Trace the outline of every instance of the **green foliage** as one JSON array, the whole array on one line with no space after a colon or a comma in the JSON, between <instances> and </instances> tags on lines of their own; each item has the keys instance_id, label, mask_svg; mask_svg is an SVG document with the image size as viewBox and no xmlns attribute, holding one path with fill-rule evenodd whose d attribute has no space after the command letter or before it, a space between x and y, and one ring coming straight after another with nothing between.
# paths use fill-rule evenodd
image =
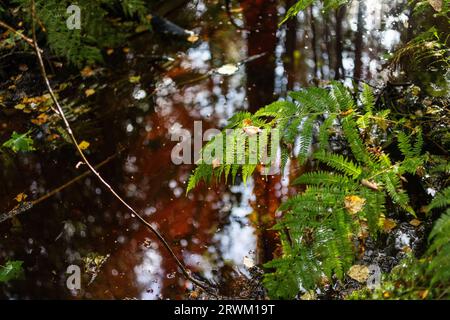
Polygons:
<instances>
[{"instance_id":1,"label":"green foliage","mask_svg":"<svg viewBox=\"0 0 450 320\"><path fill-rule=\"evenodd\" d=\"M21 151L25 152L27 151L31 151L35 150L34 146L33 145L33 141L29 136L31 132L32 131L29 131L25 133L20 134L14 131L11 136L11 138L3 143L3 147L11 149L14 153Z\"/></svg>"},{"instance_id":2,"label":"green foliage","mask_svg":"<svg viewBox=\"0 0 450 320\"><path fill-rule=\"evenodd\" d=\"M450 285L450 209L448 209L436 222L429 236L431 244L427 251L428 256L433 256L427 268L427 272L431 278L431 285L440 284L448 286ZM447 204L448 206L450 203L447 197Z\"/></svg>"},{"instance_id":3,"label":"green foliage","mask_svg":"<svg viewBox=\"0 0 450 320\"><path fill-rule=\"evenodd\" d=\"M23 269L22 267L23 261L7 261L5 265L1 266L0 267L0 283L2 282L6 282L20 278L23 274Z\"/></svg>"},{"instance_id":4,"label":"green foliage","mask_svg":"<svg viewBox=\"0 0 450 320\"><path fill-rule=\"evenodd\" d=\"M358 237L367 225L373 237L380 231L379 221L381 216L386 214L385 209L386 198L390 197L398 206L413 214L407 194L402 188L400 180L403 167L411 161L422 165L423 157L411 151L420 149L418 143L409 149L404 160L392 165L388 155L382 154L378 158L369 154L358 133L355 117L351 115L342 119L344 135L348 141L355 163L342 155L320 150L314 153L313 157L334 170L328 171L315 171L304 174L296 179L294 183L307 185L305 192L286 201L279 209L284 213L283 219L275 228L279 230L289 230L291 242L283 241L283 256L265 265L276 270L275 275L268 275L265 280L270 296L274 298L292 298L296 295L295 288L314 289L323 274L329 279L336 278L341 279L354 260L356 249L354 244L359 241ZM304 266L296 272L296 281L292 281L288 284L275 281L292 275L292 268L284 263ZM302 254L288 254L289 252L305 252ZM410 143L407 136L404 142Z\"/></svg>"},{"instance_id":5,"label":"green foliage","mask_svg":"<svg viewBox=\"0 0 450 320\"><path fill-rule=\"evenodd\" d=\"M421 155L423 140L420 130L406 134L400 130L397 136L398 146L403 158L394 162L389 155L364 139L371 132L384 126L388 113L384 110L375 113L373 93L366 86L361 96L361 114L357 103L343 85L334 82L330 90L322 88L310 88L288 94L293 101L278 101L259 110L253 115L247 112L239 113L232 118L227 128L241 130L233 131L232 135L245 136L242 130L250 125L262 129L279 129L283 160L283 149L289 157L296 157L302 161L306 159L315 160L318 170L302 174L293 183L305 185L305 191L285 201L278 210L284 213L282 220L274 227L281 234L283 256L264 265L276 271L266 275L264 282L272 298L292 298L302 289L314 289L322 278L342 279L355 258L357 249L355 245L369 232L374 237L382 231L379 221L386 214L385 205L388 199L400 209L415 216L407 194L403 188L404 173L414 174L424 163L425 157ZM241 167L244 182L257 167L239 164L217 165L201 163L189 180L188 192L202 180L209 182L231 173L233 179ZM330 151L337 149L334 141L345 138L347 154ZM226 138L223 132L202 149L208 153L210 148ZM319 127L318 146L313 146L315 125ZM235 145L226 144L229 153L236 154ZM244 149L242 158L249 158L251 150ZM292 145L298 145L297 152L293 151Z\"/></svg>"},{"instance_id":6,"label":"green foliage","mask_svg":"<svg viewBox=\"0 0 450 320\"><path fill-rule=\"evenodd\" d=\"M142 22L147 22L144 17L149 12L145 2L141 0L128 0L124 1L110 0L91 1L87 0L79 0L75 2L66 0L36 0L36 15L39 23L37 25L39 31L45 31L40 34L45 36L49 47L56 55L64 57L72 64L80 67L85 63L90 63L102 61L101 49L109 47L113 47L123 42L126 36L132 29L132 21L118 22L117 18L126 17L132 20L132 16L138 16ZM81 29L68 29L67 20L71 14L67 12L67 8L75 3L81 10ZM21 8L24 19L31 23L31 0L14 0L15 4Z\"/></svg>"},{"instance_id":7,"label":"green foliage","mask_svg":"<svg viewBox=\"0 0 450 320\"><path fill-rule=\"evenodd\" d=\"M441 208L450 205L450 187L447 187L436 195L435 197L427 207L427 210L431 210L437 208Z\"/></svg>"},{"instance_id":8,"label":"green foliage","mask_svg":"<svg viewBox=\"0 0 450 320\"><path fill-rule=\"evenodd\" d=\"M321 1L315 0L298 0L293 6L289 8L285 16L279 25L283 24L288 20L296 16L300 12L304 10L315 3L322 2L324 10L328 11L326 10L334 9L349 2L349 0L325 0Z\"/></svg>"}]
</instances>

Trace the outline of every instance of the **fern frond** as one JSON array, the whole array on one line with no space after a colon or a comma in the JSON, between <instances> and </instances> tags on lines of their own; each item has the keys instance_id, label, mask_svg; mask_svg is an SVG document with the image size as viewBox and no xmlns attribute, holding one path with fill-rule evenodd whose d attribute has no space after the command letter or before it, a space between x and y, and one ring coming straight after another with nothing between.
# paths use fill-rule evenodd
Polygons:
<instances>
[{"instance_id":1,"label":"fern frond","mask_svg":"<svg viewBox=\"0 0 450 320\"><path fill-rule=\"evenodd\" d=\"M324 151L320 151L322 152L315 153L314 156L317 159L325 163L331 167L335 169L343 172L351 176L356 179L361 175L362 171L360 167L344 157L344 156Z\"/></svg>"},{"instance_id":2,"label":"fern frond","mask_svg":"<svg viewBox=\"0 0 450 320\"><path fill-rule=\"evenodd\" d=\"M368 113L372 113L375 104L375 100L372 89L371 88L368 84L364 83L363 86L363 90L361 95L361 99L364 109L365 112Z\"/></svg>"},{"instance_id":3,"label":"fern frond","mask_svg":"<svg viewBox=\"0 0 450 320\"><path fill-rule=\"evenodd\" d=\"M436 208L440 208L448 206L450 206L450 187L447 187L440 192L435 196L431 202L427 207L428 211Z\"/></svg>"},{"instance_id":4,"label":"fern frond","mask_svg":"<svg viewBox=\"0 0 450 320\"><path fill-rule=\"evenodd\" d=\"M297 178L293 181L293 184L298 184L319 185L340 185L344 186L352 183L350 179L343 175L332 172L322 171L317 171L315 172L309 172L302 175Z\"/></svg>"}]
</instances>

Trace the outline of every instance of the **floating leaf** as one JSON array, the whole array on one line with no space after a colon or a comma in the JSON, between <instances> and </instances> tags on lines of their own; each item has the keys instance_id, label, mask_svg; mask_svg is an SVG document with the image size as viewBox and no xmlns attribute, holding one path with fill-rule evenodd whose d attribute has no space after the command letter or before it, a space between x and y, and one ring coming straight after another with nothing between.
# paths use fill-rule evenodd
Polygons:
<instances>
[{"instance_id":1,"label":"floating leaf","mask_svg":"<svg viewBox=\"0 0 450 320\"><path fill-rule=\"evenodd\" d=\"M78 144L80 145L78 145L81 150L85 150L88 149L89 145L90 147L90 143L86 141L83 140L83 141Z\"/></svg>"},{"instance_id":2,"label":"floating leaf","mask_svg":"<svg viewBox=\"0 0 450 320\"><path fill-rule=\"evenodd\" d=\"M233 75L238 69L238 67L236 65L232 64L225 64L216 70L217 72L218 73L222 75Z\"/></svg>"},{"instance_id":3,"label":"floating leaf","mask_svg":"<svg viewBox=\"0 0 450 320\"><path fill-rule=\"evenodd\" d=\"M95 90L91 88L86 90L85 89L85 93L86 97L88 97L94 94L95 94Z\"/></svg>"},{"instance_id":4,"label":"floating leaf","mask_svg":"<svg viewBox=\"0 0 450 320\"><path fill-rule=\"evenodd\" d=\"M192 32L191 32L187 38L187 41L193 43L197 42L199 40L199 36Z\"/></svg>"},{"instance_id":5,"label":"floating leaf","mask_svg":"<svg viewBox=\"0 0 450 320\"><path fill-rule=\"evenodd\" d=\"M4 266L0 266L0 282L5 282L19 278L23 273L23 269L22 267L23 261L7 261L5 265Z\"/></svg>"},{"instance_id":6,"label":"floating leaf","mask_svg":"<svg viewBox=\"0 0 450 320\"><path fill-rule=\"evenodd\" d=\"M31 151L35 150L34 146L33 145L33 141L29 136L30 132L32 131L25 132L27 133L20 134L14 131L10 139L3 143L3 147L10 148L13 152L24 151Z\"/></svg>"},{"instance_id":7,"label":"floating leaf","mask_svg":"<svg viewBox=\"0 0 450 320\"><path fill-rule=\"evenodd\" d=\"M83 77L91 77L94 73L94 72L90 66L88 66L84 67L81 71L82 72L80 72Z\"/></svg>"},{"instance_id":8,"label":"floating leaf","mask_svg":"<svg viewBox=\"0 0 450 320\"><path fill-rule=\"evenodd\" d=\"M129 82L135 84L135 83L139 83L141 78L140 76L130 76L129 78Z\"/></svg>"},{"instance_id":9,"label":"floating leaf","mask_svg":"<svg viewBox=\"0 0 450 320\"><path fill-rule=\"evenodd\" d=\"M14 198L18 203L19 201L19 203L24 201L27 197L28 196L24 193L20 193Z\"/></svg>"},{"instance_id":10,"label":"floating leaf","mask_svg":"<svg viewBox=\"0 0 450 320\"><path fill-rule=\"evenodd\" d=\"M36 119L32 119L31 121L32 123L37 125L41 125L47 122L49 117L48 116L47 114L43 113L39 115Z\"/></svg>"}]
</instances>

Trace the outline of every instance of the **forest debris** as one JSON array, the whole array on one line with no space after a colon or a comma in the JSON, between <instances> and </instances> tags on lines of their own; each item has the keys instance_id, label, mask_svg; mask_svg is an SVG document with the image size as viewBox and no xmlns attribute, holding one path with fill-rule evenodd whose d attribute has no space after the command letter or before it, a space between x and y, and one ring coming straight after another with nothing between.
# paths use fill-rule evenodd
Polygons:
<instances>
[{"instance_id":1,"label":"forest debris","mask_svg":"<svg viewBox=\"0 0 450 320\"><path fill-rule=\"evenodd\" d=\"M428 3L432 6L435 11L440 12L442 9L442 0L428 0Z\"/></svg>"},{"instance_id":2,"label":"forest debris","mask_svg":"<svg viewBox=\"0 0 450 320\"><path fill-rule=\"evenodd\" d=\"M244 255L243 262L244 266L248 269L249 269L255 266L255 262L254 261L251 257L245 256Z\"/></svg>"},{"instance_id":3,"label":"forest debris","mask_svg":"<svg viewBox=\"0 0 450 320\"><path fill-rule=\"evenodd\" d=\"M302 295L300 297L301 300L316 300L317 298L316 293L312 290L310 290L308 291Z\"/></svg>"},{"instance_id":4,"label":"forest debris","mask_svg":"<svg viewBox=\"0 0 450 320\"><path fill-rule=\"evenodd\" d=\"M409 223L411 225L415 227L418 227L422 222L420 220L416 219L412 219Z\"/></svg>"},{"instance_id":5,"label":"forest debris","mask_svg":"<svg viewBox=\"0 0 450 320\"><path fill-rule=\"evenodd\" d=\"M48 114L42 113L36 118L31 120L32 123L37 125L41 125L47 122L49 118Z\"/></svg>"},{"instance_id":6,"label":"forest debris","mask_svg":"<svg viewBox=\"0 0 450 320\"><path fill-rule=\"evenodd\" d=\"M108 254L104 256L96 253L90 253L85 257L83 259L85 272L90 275L90 279L88 283L88 286L95 280L100 270L104 264L108 259L110 255Z\"/></svg>"},{"instance_id":7,"label":"forest debris","mask_svg":"<svg viewBox=\"0 0 450 320\"><path fill-rule=\"evenodd\" d=\"M259 127L253 126L246 126L248 127L244 127L243 130L248 136L252 136L262 131Z\"/></svg>"},{"instance_id":8,"label":"forest debris","mask_svg":"<svg viewBox=\"0 0 450 320\"><path fill-rule=\"evenodd\" d=\"M237 72L238 68L239 70L238 66L237 66L233 64L225 64L217 69L216 72L222 75L232 75Z\"/></svg>"},{"instance_id":9,"label":"forest debris","mask_svg":"<svg viewBox=\"0 0 450 320\"><path fill-rule=\"evenodd\" d=\"M367 266L363 265L353 265L349 270L347 273L349 277L361 283L365 283L367 281L369 274L369 269Z\"/></svg>"},{"instance_id":10,"label":"forest debris","mask_svg":"<svg viewBox=\"0 0 450 320\"><path fill-rule=\"evenodd\" d=\"M80 145L78 145L81 150L85 150L89 148L90 144L90 143L84 140L80 143L78 144Z\"/></svg>"},{"instance_id":11,"label":"forest debris","mask_svg":"<svg viewBox=\"0 0 450 320\"><path fill-rule=\"evenodd\" d=\"M423 300L424 299L428 296L429 290L427 289L423 290L420 290L418 293L419 298Z\"/></svg>"},{"instance_id":12,"label":"forest debris","mask_svg":"<svg viewBox=\"0 0 450 320\"><path fill-rule=\"evenodd\" d=\"M362 179L361 182L362 185L367 187L375 191L379 191L378 184L372 181L366 180L367 179Z\"/></svg>"},{"instance_id":13,"label":"forest debris","mask_svg":"<svg viewBox=\"0 0 450 320\"><path fill-rule=\"evenodd\" d=\"M23 193L19 193L14 199L18 202L20 202L18 203L22 202L28 197L27 194Z\"/></svg>"},{"instance_id":14,"label":"forest debris","mask_svg":"<svg viewBox=\"0 0 450 320\"><path fill-rule=\"evenodd\" d=\"M350 195L345 197L344 202L345 207L349 213L354 214L355 214L361 211L364 206L366 199L360 197L355 195Z\"/></svg>"},{"instance_id":15,"label":"forest debris","mask_svg":"<svg viewBox=\"0 0 450 320\"><path fill-rule=\"evenodd\" d=\"M80 73L82 76L86 78L86 77L90 77L94 75L94 72L90 66L87 66L83 68Z\"/></svg>"},{"instance_id":16,"label":"forest debris","mask_svg":"<svg viewBox=\"0 0 450 320\"><path fill-rule=\"evenodd\" d=\"M130 76L129 79L128 79L130 83L135 84L140 82L141 77L139 76Z\"/></svg>"},{"instance_id":17,"label":"forest debris","mask_svg":"<svg viewBox=\"0 0 450 320\"><path fill-rule=\"evenodd\" d=\"M94 94L95 94L95 89L89 88L90 89L86 89L85 92L86 97L88 97Z\"/></svg>"},{"instance_id":18,"label":"forest debris","mask_svg":"<svg viewBox=\"0 0 450 320\"><path fill-rule=\"evenodd\" d=\"M389 232L397 226L397 224L393 219L387 218L388 219L383 219L383 222L382 227L385 232Z\"/></svg>"},{"instance_id":19,"label":"forest debris","mask_svg":"<svg viewBox=\"0 0 450 320\"><path fill-rule=\"evenodd\" d=\"M212 165L213 169L218 168L216 167L220 167L221 164L219 159L218 158L214 158L212 161Z\"/></svg>"}]
</instances>

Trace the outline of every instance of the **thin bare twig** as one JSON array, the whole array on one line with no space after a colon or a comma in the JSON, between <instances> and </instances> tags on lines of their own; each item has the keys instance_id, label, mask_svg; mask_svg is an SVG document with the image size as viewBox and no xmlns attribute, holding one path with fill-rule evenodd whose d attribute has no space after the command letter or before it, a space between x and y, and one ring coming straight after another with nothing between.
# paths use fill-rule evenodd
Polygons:
<instances>
[{"instance_id":1,"label":"thin bare twig","mask_svg":"<svg viewBox=\"0 0 450 320\"><path fill-rule=\"evenodd\" d=\"M12 209L10 211L0 214L0 223L12 218L27 211L31 209L36 205L42 202L73 184L78 181L92 173L91 171L87 170L80 175L76 177L56 188L45 194L37 199L30 201L24 201L20 203ZM116 157L121 150L107 158L100 163L95 166L96 170L100 168L109 162Z\"/></svg>"},{"instance_id":2,"label":"thin bare twig","mask_svg":"<svg viewBox=\"0 0 450 320\"><path fill-rule=\"evenodd\" d=\"M0 27L2 27L12 32L17 35L28 44L36 50L35 44L34 44L33 40L28 37L24 35L20 32L15 29L6 23L0 20Z\"/></svg>"},{"instance_id":3,"label":"thin bare twig","mask_svg":"<svg viewBox=\"0 0 450 320\"><path fill-rule=\"evenodd\" d=\"M175 261L184 276L190 281L210 294L217 296L215 290L206 284L194 278L177 256L163 235L154 227L148 222L115 191L112 187L99 173L89 161L80 147L71 127L58 100L57 99L51 86L46 72L40 49L37 42L35 24L36 18L35 5L35 1L32 0L32 25L33 41L39 64L42 76L44 80L53 102L57 110L63 121L66 130L77 152L84 163L92 173L109 191L117 199L132 213L132 217L136 218L152 232L168 251Z\"/></svg>"}]
</instances>

